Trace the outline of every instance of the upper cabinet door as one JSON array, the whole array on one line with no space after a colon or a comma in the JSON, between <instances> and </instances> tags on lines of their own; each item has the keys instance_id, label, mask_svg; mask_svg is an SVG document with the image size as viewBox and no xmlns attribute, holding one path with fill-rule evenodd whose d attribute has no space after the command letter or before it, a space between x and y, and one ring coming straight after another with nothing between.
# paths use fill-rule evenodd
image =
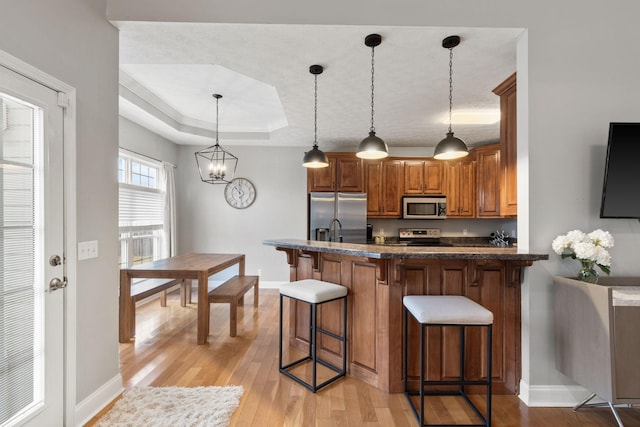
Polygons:
<instances>
[{"instance_id":1,"label":"upper cabinet door","mask_svg":"<svg viewBox=\"0 0 640 427\"><path fill-rule=\"evenodd\" d=\"M444 164L441 160L427 160L425 163L425 177L424 194L435 194L439 195L444 194L445 185Z\"/></svg>"},{"instance_id":2,"label":"upper cabinet door","mask_svg":"<svg viewBox=\"0 0 640 427\"><path fill-rule=\"evenodd\" d=\"M365 182L365 191L367 194L367 217L374 217L379 216L383 213L382 206L383 202L382 199L383 195L382 186L383 186L382 179L382 168L383 160L364 160Z\"/></svg>"},{"instance_id":3,"label":"upper cabinet door","mask_svg":"<svg viewBox=\"0 0 640 427\"><path fill-rule=\"evenodd\" d=\"M385 217L395 217L400 218L402 214L402 208L401 203L404 192L403 186L404 176L404 162L400 160L387 160L383 162L381 171L383 184L381 189L382 191L382 196L381 200L382 212Z\"/></svg>"},{"instance_id":4,"label":"upper cabinet door","mask_svg":"<svg viewBox=\"0 0 640 427\"><path fill-rule=\"evenodd\" d=\"M390 159L382 160L370 160L364 161L365 175L365 191L367 194L367 217L390 218L401 218L401 201L403 193L404 166L404 162L400 160Z\"/></svg>"},{"instance_id":5,"label":"upper cabinet door","mask_svg":"<svg viewBox=\"0 0 640 427\"><path fill-rule=\"evenodd\" d=\"M476 214L476 161L463 161L460 162L459 201L459 216L473 218Z\"/></svg>"},{"instance_id":6,"label":"upper cabinet door","mask_svg":"<svg viewBox=\"0 0 640 427\"><path fill-rule=\"evenodd\" d=\"M404 180L404 190L405 194L422 194L424 186L424 161L412 161L409 160L405 161Z\"/></svg>"},{"instance_id":7,"label":"upper cabinet door","mask_svg":"<svg viewBox=\"0 0 640 427\"><path fill-rule=\"evenodd\" d=\"M516 87L516 74L514 73L492 91L500 97L501 120L500 133L500 140L501 158L503 173L503 187L501 197L501 212L503 216L513 216L517 215L517 146Z\"/></svg>"},{"instance_id":8,"label":"upper cabinet door","mask_svg":"<svg viewBox=\"0 0 640 427\"><path fill-rule=\"evenodd\" d=\"M363 175L362 160L358 158L353 153L349 153L346 155L341 155L336 158L337 164L336 172L337 174L337 191L344 192L363 192Z\"/></svg>"},{"instance_id":9,"label":"upper cabinet door","mask_svg":"<svg viewBox=\"0 0 640 427\"><path fill-rule=\"evenodd\" d=\"M307 168L307 182L308 192L331 192L336 191L336 159L329 157L329 166L324 168Z\"/></svg>"},{"instance_id":10,"label":"upper cabinet door","mask_svg":"<svg viewBox=\"0 0 640 427\"><path fill-rule=\"evenodd\" d=\"M412 160L406 160L404 168L404 194L434 194L439 195L444 194L445 181L444 176L444 165L442 161L436 160L424 160L420 161Z\"/></svg>"},{"instance_id":11,"label":"upper cabinet door","mask_svg":"<svg viewBox=\"0 0 640 427\"><path fill-rule=\"evenodd\" d=\"M477 217L500 217L500 195L502 176L501 172L500 153L500 148L498 144L490 145L479 147L474 150L477 158Z\"/></svg>"},{"instance_id":12,"label":"upper cabinet door","mask_svg":"<svg viewBox=\"0 0 640 427\"><path fill-rule=\"evenodd\" d=\"M323 168L309 168L307 171L307 192L363 192L364 187L363 182L364 178L363 173L362 160L356 157L354 153L327 153L330 163L329 167Z\"/></svg>"},{"instance_id":13,"label":"upper cabinet door","mask_svg":"<svg viewBox=\"0 0 640 427\"><path fill-rule=\"evenodd\" d=\"M445 162L446 176L447 217L463 217L472 218L476 216L475 205L476 186L475 169L475 161L469 157L462 160L451 160Z\"/></svg>"}]
</instances>

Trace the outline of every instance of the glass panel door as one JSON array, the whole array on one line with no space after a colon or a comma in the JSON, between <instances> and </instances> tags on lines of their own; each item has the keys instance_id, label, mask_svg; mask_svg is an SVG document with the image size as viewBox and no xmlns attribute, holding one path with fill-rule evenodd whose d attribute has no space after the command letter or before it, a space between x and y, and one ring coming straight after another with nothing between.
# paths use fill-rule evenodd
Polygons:
<instances>
[{"instance_id":1,"label":"glass panel door","mask_svg":"<svg viewBox=\"0 0 640 427\"><path fill-rule=\"evenodd\" d=\"M25 425L63 425L64 386L63 377L63 360L64 291L49 291L49 283L55 277L64 283L62 180L62 110L57 104L57 93L0 66L0 177L0 426ZM59 256L60 262L49 262L49 257Z\"/></svg>"}]
</instances>

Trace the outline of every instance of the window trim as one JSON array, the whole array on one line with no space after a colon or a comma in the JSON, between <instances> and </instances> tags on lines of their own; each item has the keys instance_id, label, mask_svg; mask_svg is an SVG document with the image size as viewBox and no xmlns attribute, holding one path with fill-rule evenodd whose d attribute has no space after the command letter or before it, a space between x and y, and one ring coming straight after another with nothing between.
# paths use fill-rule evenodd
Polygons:
<instances>
[{"instance_id":1,"label":"window trim","mask_svg":"<svg viewBox=\"0 0 640 427\"><path fill-rule=\"evenodd\" d=\"M159 224L151 220L149 224L135 225L120 225L122 221L119 208L118 230L119 238L120 266L124 267L139 264L139 262L133 263L134 253L133 243L138 239L151 239L153 247L152 251L154 261L162 256L166 226L164 212L165 208L164 204L165 200L164 195L166 191L162 187L163 181L162 176L164 172L162 162L154 159L150 159L136 153L131 152L125 149L119 149L118 168L119 200L123 189L131 195L137 193L142 194L147 193L152 199L159 198L160 204L157 213L161 219ZM141 165L155 170L155 187L140 185L132 183L132 161ZM120 180L120 159L124 160L124 182ZM150 232L149 236L133 237L136 232Z\"/></svg>"}]
</instances>

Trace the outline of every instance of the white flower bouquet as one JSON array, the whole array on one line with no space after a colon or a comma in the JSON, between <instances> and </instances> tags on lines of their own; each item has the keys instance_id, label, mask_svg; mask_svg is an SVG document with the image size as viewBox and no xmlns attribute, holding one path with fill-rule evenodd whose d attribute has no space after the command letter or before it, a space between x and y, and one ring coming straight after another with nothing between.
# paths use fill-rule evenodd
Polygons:
<instances>
[{"instance_id":1,"label":"white flower bouquet","mask_svg":"<svg viewBox=\"0 0 640 427\"><path fill-rule=\"evenodd\" d=\"M605 274L610 274L611 262L611 258L607 249L614 246L614 238L609 232L598 229L587 234L579 230L573 230L564 235L557 236L552 243L553 250L563 258L569 258L576 259L581 262L582 268L578 276L580 280L588 281L595 283L599 277L594 267L597 265Z\"/></svg>"}]
</instances>

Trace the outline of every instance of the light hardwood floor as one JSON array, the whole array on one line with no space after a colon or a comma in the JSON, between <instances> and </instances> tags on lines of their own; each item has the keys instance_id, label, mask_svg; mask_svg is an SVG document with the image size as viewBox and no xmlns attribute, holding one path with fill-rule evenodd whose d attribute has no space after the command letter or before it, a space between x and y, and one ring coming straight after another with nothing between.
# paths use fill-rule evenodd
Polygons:
<instances>
[{"instance_id":1,"label":"light hardwood floor","mask_svg":"<svg viewBox=\"0 0 640 427\"><path fill-rule=\"evenodd\" d=\"M213 304L211 311L211 331L207 345L196 345L196 304L181 308L178 293L169 294L167 308L161 308L157 300L144 305L136 310L137 337L134 342L120 345L121 370L125 389L140 386L172 386L243 385L245 392L238 408L232 418L232 426L414 426L418 424L403 394L387 394L358 380L347 377L313 394L278 372L278 310L279 302L277 290L261 289L259 309L253 309L251 292L245 298L246 305L238 310L238 337L229 337L229 304ZM608 408L588 408L574 412L569 408L528 408L515 396L493 396L493 426L520 426L527 427L550 426L617 426ZM441 400L430 403L427 410L444 421L450 416L461 422L465 419L464 411L458 403ZM618 410L626 427L640 426L640 408L623 408ZM108 407L86 425L91 426ZM439 421L433 417L430 422Z\"/></svg>"}]
</instances>

